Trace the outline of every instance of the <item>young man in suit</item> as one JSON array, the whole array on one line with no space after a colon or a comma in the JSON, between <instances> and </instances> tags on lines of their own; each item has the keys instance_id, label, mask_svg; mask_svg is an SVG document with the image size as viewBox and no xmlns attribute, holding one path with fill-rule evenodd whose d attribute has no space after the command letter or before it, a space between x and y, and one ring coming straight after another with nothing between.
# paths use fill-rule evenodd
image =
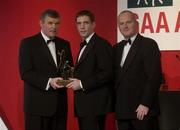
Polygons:
<instances>
[{"instance_id":1,"label":"young man in suit","mask_svg":"<svg viewBox=\"0 0 180 130\"><path fill-rule=\"evenodd\" d=\"M65 60L68 60L70 65L73 65L71 53L70 46L69 42L61 38L57 37L58 28L60 23L60 16L57 11L51 9L47 9L41 14L40 19L40 23L41 31L37 34L31 37L25 38L21 41L19 55L19 65L21 78L24 82L24 101L25 123L25 130L66 130L67 108L67 96L66 89L64 86L57 84L57 80L62 80L58 66L60 61L60 56L59 58L58 52L65 51Z\"/></svg>"},{"instance_id":2,"label":"young man in suit","mask_svg":"<svg viewBox=\"0 0 180 130\"><path fill-rule=\"evenodd\" d=\"M76 16L76 21L77 29L79 33L82 38L81 48L79 52L79 55L76 62L75 69L75 78L71 83L67 85L68 88L72 88L75 93L74 101L75 107L75 113L78 118L78 122L80 130L104 130L105 120L105 114L110 111L111 107L111 88L112 86L111 81L113 76L112 57L112 47L108 41L98 36L94 31L95 25L95 21L94 14L87 10L83 10L78 12Z\"/></svg>"},{"instance_id":3,"label":"young man in suit","mask_svg":"<svg viewBox=\"0 0 180 130\"><path fill-rule=\"evenodd\" d=\"M158 116L159 112L158 97L158 93L161 82L161 71L160 52L157 43L153 40L149 38L144 37L138 33L138 23L135 15L132 11L125 10L119 14L118 19L118 23L119 29L123 36L124 36L124 40L114 46L114 50L115 56L114 54L115 62L114 60L115 68L115 84L116 100L116 104L115 108L118 127L118 130L158 130Z\"/></svg>"}]
</instances>

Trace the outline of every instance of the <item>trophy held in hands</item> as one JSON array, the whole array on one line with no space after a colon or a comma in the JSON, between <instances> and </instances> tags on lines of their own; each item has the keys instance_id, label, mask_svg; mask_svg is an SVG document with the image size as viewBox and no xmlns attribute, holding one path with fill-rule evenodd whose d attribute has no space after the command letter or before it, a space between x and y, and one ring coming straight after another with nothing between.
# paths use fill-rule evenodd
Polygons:
<instances>
[{"instance_id":1,"label":"trophy held in hands","mask_svg":"<svg viewBox=\"0 0 180 130\"><path fill-rule=\"evenodd\" d=\"M67 58L66 57L65 50L61 50L61 53L58 49L59 62L58 67L58 71L63 79L64 80L58 80L58 83L57 84L65 86L71 82L72 81L67 78L73 78L74 72L74 67L73 67L69 65L69 61L65 59Z\"/></svg>"}]
</instances>

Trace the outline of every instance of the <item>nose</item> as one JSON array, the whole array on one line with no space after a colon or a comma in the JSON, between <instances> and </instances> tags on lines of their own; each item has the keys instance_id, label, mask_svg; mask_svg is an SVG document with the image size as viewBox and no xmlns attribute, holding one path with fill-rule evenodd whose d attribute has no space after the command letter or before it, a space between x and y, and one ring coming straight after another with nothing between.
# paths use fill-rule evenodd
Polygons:
<instances>
[{"instance_id":1,"label":"nose","mask_svg":"<svg viewBox=\"0 0 180 130\"><path fill-rule=\"evenodd\" d=\"M54 22L52 25L53 28L56 28L56 24Z\"/></svg>"},{"instance_id":2,"label":"nose","mask_svg":"<svg viewBox=\"0 0 180 130\"><path fill-rule=\"evenodd\" d=\"M85 26L82 22L82 24L80 24L80 28L83 29L85 28Z\"/></svg>"},{"instance_id":3,"label":"nose","mask_svg":"<svg viewBox=\"0 0 180 130\"><path fill-rule=\"evenodd\" d=\"M125 26L123 27L127 27L127 23L122 24Z\"/></svg>"}]
</instances>

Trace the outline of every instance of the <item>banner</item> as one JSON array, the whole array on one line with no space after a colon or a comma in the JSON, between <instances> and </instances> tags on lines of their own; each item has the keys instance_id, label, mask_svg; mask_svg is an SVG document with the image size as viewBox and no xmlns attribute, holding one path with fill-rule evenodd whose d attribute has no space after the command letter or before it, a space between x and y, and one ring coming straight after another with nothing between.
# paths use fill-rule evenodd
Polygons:
<instances>
[{"instance_id":1,"label":"banner","mask_svg":"<svg viewBox=\"0 0 180 130\"><path fill-rule=\"evenodd\" d=\"M180 0L118 0L117 10L118 14L122 11L125 10L130 10L136 13L138 17L139 25L139 33L145 36L150 37L155 40L156 40L161 51L162 50L180 50ZM118 29L117 37L118 42L123 39L123 38Z\"/></svg>"}]
</instances>

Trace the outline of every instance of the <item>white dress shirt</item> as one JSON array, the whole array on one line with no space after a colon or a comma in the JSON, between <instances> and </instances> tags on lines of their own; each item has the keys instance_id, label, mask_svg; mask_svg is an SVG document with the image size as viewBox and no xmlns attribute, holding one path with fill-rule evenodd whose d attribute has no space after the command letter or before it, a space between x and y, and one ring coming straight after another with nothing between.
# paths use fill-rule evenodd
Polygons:
<instances>
[{"instance_id":1,"label":"white dress shirt","mask_svg":"<svg viewBox=\"0 0 180 130\"><path fill-rule=\"evenodd\" d=\"M51 41L52 42L48 43L47 45L51 53L53 59L57 67L56 51L55 44L55 43ZM46 43L47 43L48 40L51 40L41 31L42 36L44 39ZM50 77L49 79L46 87L46 91L47 90L50 88L50 84L49 83L51 79Z\"/></svg>"},{"instance_id":2,"label":"white dress shirt","mask_svg":"<svg viewBox=\"0 0 180 130\"><path fill-rule=\"evenodd\" d=\"M51 41L51 42L47 44L48 47L50 51L54 61L57 67L56 51L55 44L55 43ZM41 33L46 43L47 43L48 40L50 40L41 30Z\"/></svg>"},{"instance_id":3,"label":"white dress shirt","mask_svg":"<svg viewBox=\"0 0 180 130\"><path fill-rule=\"evenodd\" d=\"M93 32L92 34L85 39L85 41L88 43L84 46L83 47L80 52L78 57L78 61L79 61L85 49L91 38L94 34Z\"/></svg>"},{"instance_id":4,"label":"white dress shirt","mask_svg":"<svg viewBox=\"0 0 180 130\"><path fill-rule=\"evenodd\" d=\"M94 31L92 34L85 39L87 43L81 50L78 57L78 61L79 61L87 45L94 34ZM84 91L83 85L82 84L80 79L80 86L83 91Z\"/></svg>"},{"instance_id":5,"label":"white dress shirt","mask_svg":"<svg viewBox=\"0 0 180 130\"><path fill-rule=\"evenodd\" d=\"M134 36L130 38L131 42L131 44L127 43L124 47L121 60L120 66L123 67L123 65L125 61L131 47L137 35L138 34L134 35ZM123 39L126 40L128 39Z\"/></svg>"}]
</instances>

